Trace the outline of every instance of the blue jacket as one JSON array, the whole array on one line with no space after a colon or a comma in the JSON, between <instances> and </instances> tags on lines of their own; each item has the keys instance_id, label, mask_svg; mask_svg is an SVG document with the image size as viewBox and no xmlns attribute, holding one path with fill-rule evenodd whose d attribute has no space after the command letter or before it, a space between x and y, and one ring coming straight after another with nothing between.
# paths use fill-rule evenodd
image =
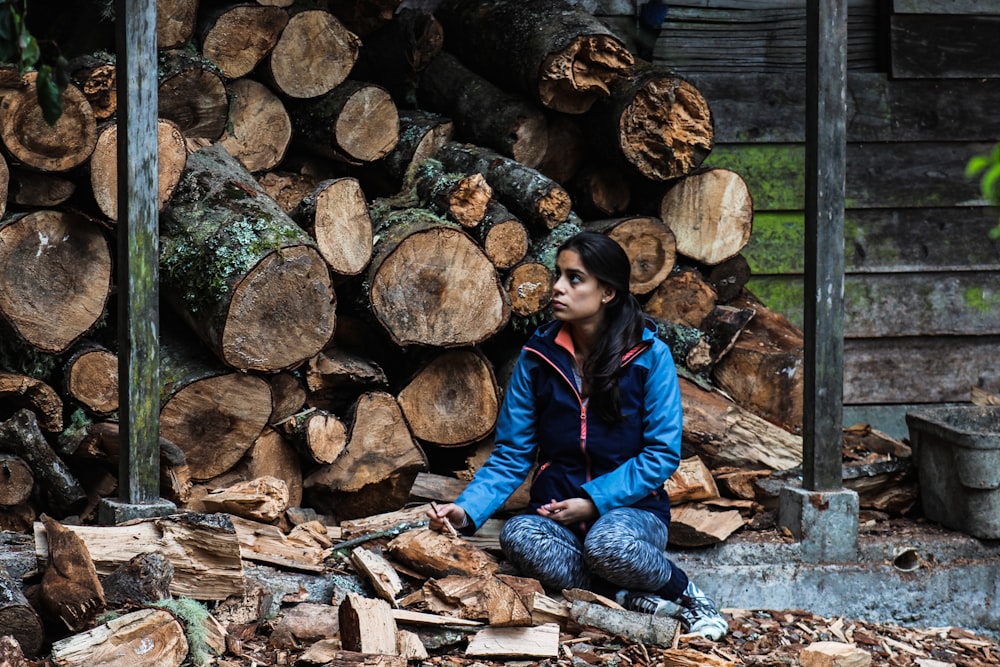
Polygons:
<instances>
[{"instance_id":1,"label":"blue jacket","mask_svg":"<svg viewBox=\"0 0 1000 667\"><path fill-rule=\"evenodd\" d=\"M538 329L523 348L507 389L497 423L495 451L455 502L465 510L470 522L468 530L478 529L522 483L536 459L538 463L531 485L530 510L548 502L576 497L591 498L601 515L614 508L629 506L653 511L669 526L670 516L669 499L662 485L679 466L682 428L681 400L675 366L668 346L656 337L652 323L647 323L641 344L625 355L619 383L623 418L617 425L589 415L574 382L572 341L559 322L551 322ZM575 528L581 535L590 528L583 523Z\"/></svg>"}]
</instances>

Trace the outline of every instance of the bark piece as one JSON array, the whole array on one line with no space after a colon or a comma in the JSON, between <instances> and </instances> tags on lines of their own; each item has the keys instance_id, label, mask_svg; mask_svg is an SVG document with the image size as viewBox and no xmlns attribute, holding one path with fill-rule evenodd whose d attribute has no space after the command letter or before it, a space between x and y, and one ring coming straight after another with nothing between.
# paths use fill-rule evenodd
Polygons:
<instances>
[{"instance_id":1,"label":"bark piece","mask_svg":"<svg viewBox=\"0 0 1000 667\"><path fill-rule=\"evenodd\" d=\"M282 162L291 143L293 132L291 119L283 102L262 83L248 78L242 78L227 84L231 105L228 123L219 143L251 172L259 172L275 168Z\"/></svg>"},{"instance_id":2,"label":"bark piece","mask_svg":"<svg viewBox=\"0 0 1000 667\"><path fill-rule=\"evenodd\" d=\"M0 141L13 159L32 169L48 172L66 172L82 164L89 158L95 147L97 128L93 110L83 93L75 85L69 84L62 94L62 113L54 125L49 125L42 113L39 103L36 83L37 72L28 72L23 78L23 85L0 97Z\"/></svg>"},{"instance_id":3,"label":"bark piece","mask_svg":"<svg viewBox=\"0 0 1000 667\"><path fill-rule=\"evenodd\" d=\"M397 655L396 635L397 631L396 623L389 605L385 600L366 598L350 592L339 606L339 621L341 644L347 650L368 654Z\"/></svg>"},{"instance_id":4,"label":"bark piece","mask_svg":"<svg viewBox=\"0 0 1000 667\"><path fill-rule=\"evenodd\" d=\"M54 642L52 649L52 660L57 667L86 667L92 665L100 665L110 667L134 667L138 665L156 665L160 667L179 667L188 655L188 643L180 623L168 611L146 608L124 615L86 632Z\"/></svg>"},{"instance_id":5,"label":"bark piece","mask_svg":"<svg viewBox=\"0 0 1000 667\"><path fill-rule=\"evenodd\" d=\"M270 476L264 476L245 482L240 482L226 488L211 493L202 500L205 509L210 512L224 512L240 517L263 522L273 522L288 508L288 488L284 481Z\"/></svg>"},{"instance_id":6,"label":"bark piece","mask_svg":"<svg viewBox=\"0 0 1000 667\"><path fill-rule=\"evenodd\" d=\"M12 579L5 568L0 567L0 622L4 635L12 636L25 656L34 657L42 647L45 637L42 621L23 593L18 583ZM4 649L0 649L0 665L6 656ZM18 667L16 662L11 667Z\"/></svg>"},{"instance_id":7,"label":"bark piece","mask_svg":"<svg viewBox=\"0 0 1000 667\"><path fill-rule=\"evenodd\" d=\"M399 117L396 105L386 89L374 84L348 79L327 93L290 105L289 111L296 131L295 138L299 145L310 152L354 165L358 165L375 161L386 156L399 141Z\"/></svg>"},{"instance_id":8,"label":"bark piece","mask_svg":"<svg viewBox=\"0 0 1000 667\"><path fill-rule=\"evenodd\" d=\"M716 265L734 257L743 250L750 238L753 219L753 200L746 183L737 173L724 169L710 169L701 173L689 175L681 179L664 194L659 205L659 217L668 224L676 237L678 253L707 265Z\"/></svg>"},{"instance_id":9,"label":"bark piece","mask_svg":"<svg viewBox=\"0 0 1000 667\"><path fill-rule=\"evenodd\" d=\"M215 145L193 153L172 201L161 216L161 274L165 295L222 361L237 369L275 371L289 368L317 353L330 340L335 324L335 298L327 266L309 236L292 221L223 147Z\"/></svg>"},{"instance_id":10,"label":"bark piece","mask_svg":"<svg viewBox=\"0 0 1000 667\"><path fill-rule=\"evenodd\" d=\"M388 551L393 557L419 573L432 577L444 577L450 575L461 575L473 577L481 577L495 573L498 567L496 560L488 554L460 538L453 538L428 529L406 531L388 543Z\"/></svg>"},{"instance_id":11,"label":"bark piece","mask_svg":"<svg viewBox=\"0 0 1000 667\"><path fill-rule=\"evenodd\" d=\"M0 453L0 506L8 507L21 504L27 501L30 496L34 486L34 476L29 466L22 459L13 455Z\"/></svg>"},{"instance_id":12,"label":"bark piece","mask_svg":"<svg viewBox=\"0 0 1000 667\"><path fill-rule=\"evenodd\" d=\"M674 505L682 503L719 497L719 492L711 472L698 456L682 459L678 468L665 484L664 488L669 493L670 501Z\"/></svg>"},{"instance_id":13,"label":"bark piece","mask_svg":"<svg viewBox=\"0 0 1000 667\"><path fill-rule=\"evenodd\" d=\"M455 142L447 142L436 152L435 157L449 170L468 174L481 173L493 189L497 199L522 220L545 229L552 229L569 218L571 207L571 198L563 187L534 169L486 148Z\"/></svg>"},{"instance_id":14,"label":"bark piece","mask_svg":"<svg viewBox=\"0 0 1000 667\"><path fill-rule=\"evenodd\" d=\"M565 113L585 113L598 98L607 96L614 82L630 73L635 60L623 43L606 27L581 7L559 0L525 3L514 0L491 0L487 2L471 2L467 0L445 0L435 11L444 26L448 48L472 69L489 78L505 89L522 91L548 108Z\"/></svg>"},{"instance_id":15,"label":"bark piece","mask_svg":"<svg viewBox=\"0 0 1000 667\"><path fill-rule=\"evenodd\" d=\"M181 46L192 38L195 29L199 4L198 0L159 0L156 4L156 26L157 48L162 49L173 49Z\"/></svg>"},{"instance_id":16,"label":"bark piece","mask_svg":"<svg viewBox=\"0 0 1000 667\"><path fill-rule=\"evenodd\" d=\"M351 550L350 557L351 561L357 571L365 577L375 590L377 595L388 602L393 607L398 607L397 599L403 589L403 583L398 573L388 561L373 551L360 547Z\"/></svg>"},{"instance_id":17,"label":"bark piece","mask_svg":"<svg viewBox=\"0 0 1000 667\"><path fill-rule=\"evenodd\" d=\"M66 395L84 407L90 414L102 417L106 417L118 410L118 358L115 353L102 346L95 344L84 344L70 354L63 367L63 375Z\"/></svg>"},{"instance_id":18,"label":"bark piece","mask_svg":"<svg viewBox=\"0 0 1000 667\"><path fill-rule=\"evenodd\" d=\"M357 60L360 43L358 37L344 26L333 14L321 9L309 9L295 13L290 17L277 42L264 62L266 75L278 92L292 98L314 98L328 93L344 81Z\"/></svg>"},{"instance_id":19,"label":"bark piece","mask_svg":"<svg viewBox=\"0 0 1000 667\"><path fill-rule=\"evenodd\" d=\"M208 8L200 15L198 28L202 53L216 65L227 79L237 79L250 74L275 46L289 19L288 13L280 7L266 6L259 3L228 3L215 7Z\"/></svg>"},{"instance_id":20,"label":"bark piece","mask_svg":"<svg viewBox=\"0 0 1000 667\"><path fill-rule=\"evenodd\" d=\"M38 379L16 373L0 372L0 398L8 410L28 409L35 415L39 428L48 433L57 433L63 430L63 403L58 393L48 384Z\"/></svg>"},{"instance_id":21,"label":"bark piece","mask_svg":"<svg viewBox=\"0 0 1000 667\"><path fill-rule=\"evenodd\" d=\"M332 271L338 275L351 276L360 274L371 260L373 249L373 238L372 223L365 195L358 180L354 178L341 178L321 181L311 193L304 196L291 215L316 241L318 249Z\"/></svg>"},{"instance_id":22,"label":"bark piece","mask_svg":"<svg viewBox=\"0 0 1000 667\"><path fill-rule=\"evenodd\" d=\"M590 221L584 224L584 228L604 233L618 243L626 252L630 260L631 270L629 290L634 294L642 295L651 292L667 278L674 266L676 258L676 241L669 227L658 218L647 216L630 216L626 217Z\"/></svg>"},{"instance_id":23,"label":"bark piece","mask_svg":"<svg viewBox=\"0 0 1000 667\"><path fill-rule=\"evenodd\" d=\"M79 536L58 522L43 514L41 518L45 530L48 548L48 562L42 577L41 598L45 609L55 617L61 619L71 631L77 632L88 626L93 619L106 608L106 601L102 585L98 579L95 567L85 544Z\"/></svg>"},{"instance_id":24,"label":"bark piece","mask_svg":"<svg viewBox=\"0 0 1000 667\"><path fill-rule=\"evenodd\" d=\"M343 518L349 518L398 509L404 504L414 477L419 472L427 469L427 459L408 429L395 397L383 392L370 392L360 396L353 409L347 450L334 463L323 466L304 479L305 494L323 511L329 510Z\"/></svg>"},{"instance_id":25,"label":"bark piece","mask_svg":"<svg viewBox=\"0 0 1000 667\"><path fill-rule=\"evenodd\" d=\"M437 356L424 366L399 393L397 399L414 436L420 440L446 447L459 446L477 441L486 436L494 427L499 409L500 393L491 365L483 354L472 349L449 350Z\"/></svg>"},{"instance_id":26,"label":"bark piece","mask_svg":"<svg viewBox=\"0 0 1000 667\"><path fill-rule=\"evenodd\" d=\"M508 658L556 658L559 654L559 625L552 623L534 627L489 627L479 631L469 642L465 652L465 656Z\"/></svg>"},{"instance_id":27,"label":"bark piece","mask_svg":"<svg viewBox=\"0 0 1000 667\"><path fill-rule=\"evenodd\" d=\"M79 214L50 210L39 210L8 216L0 225L0 266L4 267L0 295L0 315L21 339L41 351L56 354L62 353L94 326L102 315L110 293L112 264L108 240L97 224Z\"/></svg>"},{"instance_id":28,"label":"bark piece","mask_svg":"<svg viewBox=\"0 0 1000 667\"><path fill-rule=\"evenodd\" d=\"M158 104L158 117L173 121L181 130L186 138L202 138L213 142L222 135L229 117L229 100L222 73L211 61L197 53L176 49L160 51L158 66L159 81L157 94Z\"/></svg>"},{"instance_id":29,"label":"bark piece","mask_svg":"<svg viewBox=\"0 0 1000 667\"><path fill-rule=\"evenodd\" d=\"M0 424L0 451L4 451L18 456L30 466L44 498L50 510L61 515L68 515L82 508L86 502L86 495L76 478L47 442L39 429L38 423L33 413L26 409L20 409L10 418Z\"/></svg>"},{"instance_id":30,"label":"bark piece","mask_svg":"<svg viewBox=\"0 0 1000 667\"><path fill-rule=\"evenodd\" d=\"M453 118L460 138L471 143L488 147L529 167L537 167L545 155L548 139L546 118L540 109L520 96L506 92L465 66L452 54L441 51L419 75L418 94L420 106Z\"/></svg>"},{"instance_id":31,"label":"bark piece","mask_svg":"<svg viewBox=\"0 0 1000 667\"><path fill-rule=\"evenodd\" d=\"M174 572L173 564L160 552L153 551L136 555L102 580L102 585L108 606L119 607L130 605L148 605L171 598L170 589Z\"/></svg>"},{"instance_id":32,"label":"bark piece","mask_svg":"<svg viewBox=\"0 0 1000 667\"><path fill-rule=\"evenodd\" d=\"M452 347L477 344L496 334L507 322L510 312L496 270L475 241L465 232L446 225L424 209L402 209L383 213L372 210L379 238L368 273L368 296L372 312L397 345L418 344L445 347Z\"/></svg>"},{"instance_id":33,"label":"bark piece","mask_svg":"<svg viewBox=\"0 0 1000 667\"><path fill-rule=\"evenodd\" d=\"M731 534L744 526L745 522L738 510L716 511L698 503L690 503L672 508L669 544L678 547L701 547L725 541Z\"/></svg>"}]
</instances>

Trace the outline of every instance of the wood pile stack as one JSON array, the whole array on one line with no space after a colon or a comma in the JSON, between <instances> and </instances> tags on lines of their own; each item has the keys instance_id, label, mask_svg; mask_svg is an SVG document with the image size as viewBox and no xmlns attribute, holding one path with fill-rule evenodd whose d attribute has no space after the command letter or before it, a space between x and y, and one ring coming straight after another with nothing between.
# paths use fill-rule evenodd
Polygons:
<instances>
[{"instance_id":1,"label":"wood pile stack","mask_svg":"<svg viewBox=\"0 0 1000 667\"><path fill-rule=\"evenodd\" d=\"M712 148L714 128L709 103L677 73L642 62L602 23L569 1L444 0L430 12L393 0L231 3L159 1L159 147L162 405L160 411L162 494L184 510L226 512L291 531L295 507L317 511L330 524L400 509L412 500L452 500L488 454L505 377L524 337L546 316L555 246L578 229L596 229L619 241L633 261L633 290L671 347L683 380L685 466L670 483L676 507L674 544L692 546L715 542L766 513L778 476L801 463L802 333L743 289L750 273L741 253L751 234L753 198L738 173L700 167ZM0 282L0 455L6 480L0 494L0 528L28 531L40 512L90 521L99 498L115 495L117 483L117 345L113 257L117 210L114 65L98 27L62 34L71 76L60 121L48 127L38 107L33 75L0 68ZM914 506L905 447L868 430L846 440L864 469L856 474L876 509L898 514ZM81 10L74 20L82 25L98 16Z\"/></svg>"}]
</instances>

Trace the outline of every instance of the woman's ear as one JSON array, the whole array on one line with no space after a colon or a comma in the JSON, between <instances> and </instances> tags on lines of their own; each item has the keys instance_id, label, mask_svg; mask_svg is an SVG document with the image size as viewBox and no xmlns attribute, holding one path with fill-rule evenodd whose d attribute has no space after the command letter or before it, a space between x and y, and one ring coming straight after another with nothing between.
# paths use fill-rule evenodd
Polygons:
<instances>
[{"instance_id":1,"label":"woman's ear","mask_svg":"<svg viewBox=\"0 0 1000 667\"><path fill-rule=\"evenodd\" d=\"M605 288L604 292L604 296L602 298L602 303L607 303L614 299L616 292L615 288Z\"/></svg>"}]
</instances>

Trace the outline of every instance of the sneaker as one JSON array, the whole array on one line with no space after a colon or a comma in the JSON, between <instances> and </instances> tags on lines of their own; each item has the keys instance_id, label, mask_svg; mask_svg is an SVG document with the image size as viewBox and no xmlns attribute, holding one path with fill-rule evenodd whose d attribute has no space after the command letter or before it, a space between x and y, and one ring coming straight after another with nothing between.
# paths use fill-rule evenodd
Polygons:
<instances>
[{"instance_id":1,"label":"sneaker","mask_svg":"<svg viewBox=\"0 0 1000 667\"><path fill-rule=\"evenodd\" d=\"M622 589L616 594L615 601L627 610L663 617L674 616L680 608L678 605L652 593L632 591Z\"/></svg>"},{"instance_id":2,"label":"sneaker","mask_svg":"<svg viewBox=\"0 0 1000 667\"><path fill-rule=\"evenodd\" d=\"M674 615L681 624L686 633L700 635L706 638L716 641L728 633L728 623L718 609L714 601L696 586L692 581L688 585L679 601L680 608Z\"/></svg>"}]
</instances>

